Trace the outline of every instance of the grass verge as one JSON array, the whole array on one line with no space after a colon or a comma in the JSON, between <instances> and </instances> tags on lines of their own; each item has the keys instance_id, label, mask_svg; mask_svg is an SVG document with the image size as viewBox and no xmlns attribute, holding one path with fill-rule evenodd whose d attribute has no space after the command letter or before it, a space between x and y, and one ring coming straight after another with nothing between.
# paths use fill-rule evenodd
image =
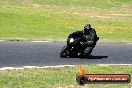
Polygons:
<instances>
[{"instance_id":1,"label":"grass verge","mask_svg":"<svg viewBox=\"0 0 132 88\"><path fill-rule=\"evenodd\" d=\"M100 38L100 41L106 41L104 42L110 41L123 42L132 41L132 25L131 27L132 21L132 8L131 3L132 5L132 0L93 0L95 1L89 0L0 0L0 40L30 40L48 40L48 39L60 41L65 41L67 37L70 33L74 31L83 29L83 27L87 22L92 24L95 29L96 29L97 33Z\"/></svg>"},{"instance_id":2,"label":"grass verge","mask_svg":"<svg viewBox=\"0 0 132 88\"><path fill-rule=\"evenodd\" d=\"M12 70L0 71L0 88L99 88L97 87L106 88L131 88L132 86L132 82L128 84L87 84L83 86L80 86L77 84L75 79L77 71L78 71L78 67L77 66L75 67L70 67L58 68L54 68L36 69L32 69L16 70ZM132 75L132 66L106 66L88 65L83 65L85 66L81 66L86 70L86 73L93 74L128 74Z\"/></svg>"}]
</instances>

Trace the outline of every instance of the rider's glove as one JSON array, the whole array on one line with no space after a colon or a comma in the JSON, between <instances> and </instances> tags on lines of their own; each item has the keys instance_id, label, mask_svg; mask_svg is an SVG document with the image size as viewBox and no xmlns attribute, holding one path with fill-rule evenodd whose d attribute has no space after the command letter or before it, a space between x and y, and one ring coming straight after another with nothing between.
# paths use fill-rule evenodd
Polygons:
<instances>
[{"instance_id":1,"label":"rider's glove","mask_svg":"<svg viewBox=\"0 0 132 88\"><path fill-rule=\"evenodd\" d=\"M80 42L81 45L92 45L93 43L93 41L89 41L85 42Z\"/></svg>"},{"instance_id":2,"label":"rider's glove","mask_svg":"<svg viewBox=\"0 0 132 88\"><path fill-rule=\"evenodd\" d=\"M87 45L83 42L80 42L81 45Z\"/></svg>"},{"instance_id":3,"label":"rider's glove","mask_svg":"<svg viewBox=\"0 0 132 88\"><path fill-rule=\"evenodd\" d=\"M87 45L92 45L93 43L93 41L89 41L88 40Z\"/></svg>"}]
</instances>

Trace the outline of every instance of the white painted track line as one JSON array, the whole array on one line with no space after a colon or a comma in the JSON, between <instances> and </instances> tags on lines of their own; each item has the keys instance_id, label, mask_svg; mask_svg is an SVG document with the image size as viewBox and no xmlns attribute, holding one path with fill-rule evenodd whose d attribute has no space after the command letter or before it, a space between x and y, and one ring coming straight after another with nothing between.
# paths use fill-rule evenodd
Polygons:
<instances>
[{"instance_id":1,"label":"white painted track line","mask_svg":"<svg viewBox=\"0 0 132 88\"><path fill-rule=\"evenodd\" d=\"M29 66L17 67L4 67L0 68L0 71L7 70L14 70L27 69L35 68L39 69L48 68L54 68L67 67L72 67L77 65L58 65L56 66L41 66L43 67L37 66Z\"/></svg>"},{"instance_id":2,"label":"white painted track line","mask_svg":"<svg viewBox=\"0 0 132 88\"><path fill-rule=\"evenodd\" d=\"M38 66L30 66L16 67L4 67L0 68L0 71L7 70L18 70L29 69L34 68L39 69L50 68L54 68L67 67L73 67L78 65L58 65L56 66L40 66L42 67ZM97 64L95 65L102 66L132 66L132 64Z\"/></svg>"},{"instance_id":3,"label":"white painted track line","mask_svg":"<svg viewBox=\"0 0 132 88\"><path fill-rule=\"evenodd\" d=\"M52 42L50 41L29 41L32 42Z\"/></svg>"}]
</instances>

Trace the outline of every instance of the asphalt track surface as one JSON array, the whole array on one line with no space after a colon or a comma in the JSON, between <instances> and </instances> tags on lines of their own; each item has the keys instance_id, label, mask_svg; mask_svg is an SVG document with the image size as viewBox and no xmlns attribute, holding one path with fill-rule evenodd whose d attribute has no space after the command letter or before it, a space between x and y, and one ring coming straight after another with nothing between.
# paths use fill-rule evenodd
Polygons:
<instances>
[{"instance_id":1,"label":"asphalt track surface","mask_svg":"<svg viewBox=\"0 0 132 88\"><path fill-rule=\"evenodd\" d=\"M66 43L62 42L18 42L2 41L4 42L0 42L0 67L13 67L30 66L47 66L64 65L78 65L95 64L132 64L132 44L122 43L97 43L97 44L92 53L89 57L84 59L76 58L61 58L59 57L59 53L61 49Z\"/></svg>"}]
</instances>

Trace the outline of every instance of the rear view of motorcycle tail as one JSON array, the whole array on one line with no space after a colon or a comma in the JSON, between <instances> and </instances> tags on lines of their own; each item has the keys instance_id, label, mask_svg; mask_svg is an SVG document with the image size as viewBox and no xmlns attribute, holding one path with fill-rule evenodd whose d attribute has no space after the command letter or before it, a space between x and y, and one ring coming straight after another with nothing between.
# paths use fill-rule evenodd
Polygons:
<instances>
[{"instance_id":1,"label":"rear view of motorcycle tail","mask_svg":"<svg viewBox=\"0 0 132 88\"><path fill-rule=\"evenodd\" d=\"M84 27L84 30L80 31L78 31L71 33L68 37L67 41L67 45L65 45L62 49L60 53L60 57L62 58L71 57L77 57L82 59L88 57L91 53L96 44L99 39L99 36L98 38L96 32L94 28L92 28L90 24L86 24Z\"/></svg>"}]
</instances>

